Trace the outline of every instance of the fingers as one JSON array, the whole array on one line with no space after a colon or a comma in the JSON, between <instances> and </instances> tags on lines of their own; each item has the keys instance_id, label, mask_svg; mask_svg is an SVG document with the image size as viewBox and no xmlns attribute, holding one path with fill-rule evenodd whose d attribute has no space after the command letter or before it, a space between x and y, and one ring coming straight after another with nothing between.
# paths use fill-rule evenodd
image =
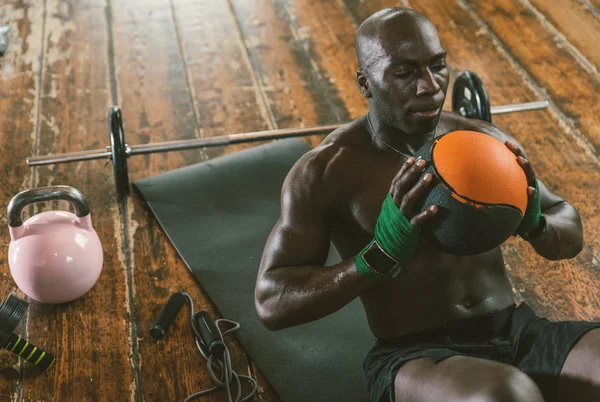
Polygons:
<instances>
[{"instance_id":1,"label":"fingers","mask_svg":"<svg viewBox=\"0 0 600 402\"><path fill-rule=\"evenodd\" d=\"M398 175L393 182L391 187L390 192L396 205L400 206L405 195L412 187L414 183L422 173L425 168L426 164L424 160L420 159L415 162L412 166L406 168L406 169L402 175Z\"/></svg>"},{"instance_id":2,"label":"fingers","mask_svg":"<svg viewBox=\"0 0 600 402\"><path fill-rule=\"evenodd\" d=\"M425 174L415 185L415 182L426 168L426 163L423 159L415 160L412 156L406 162L392 181L390 192L391 193L395 204L399 206L399 210L408 218L413 226L419 226L426 222L438 212L438 208L435 204L431 206L424 211L412 217L412 212L415 203L434 179L430 173Z\"/></svg>"},{"instance_id":3,"label":"fingers","mask_svg":"<svg viewBox=\"0 0 600 402\"><path fill-rule=\"evenodd\" d=\"M526 175L527 183L532 184L535 178L535 174L531 165L528 159L524 157L522 151L513 143L509 141L506 141L505 144L517 158L517 161L524 171Z\"/></svg>"},{"instance_id":4,"label":"fingers","mask_svg":"<svg viewBox=\"0 0 600 402\"><path fill-rule=\"evenodd\" d=\"M522 156L518 156L517 161L524 171L526 175L527 183L530 184L534 182L535 176L533 169L528 159L527 159Z\"/></svg>"},{"instance_id":5,"label":"fingers","mask_svg":"<svg viewBox=\"0 0 600 402\"><path fill-rule=\"evenodd\" d=\"M512 142L508 141L505 141L505 145L516 155L514 156L522 156L522 152L521 152L520 148L516 147L518 146Z\"/></svg>"},{"instance_id":6,"label":"fingers","mask_svg":"<svg viewBox=\"0 0 600 402\"><path fill-rule=\"evenodd\" d=\"M393 193L393 190L397 181L402 177L411 166L413 166L415 159L414 157L409 157L406 161L402 166L400 170L393 179L391 183L391 185L390 192Z\"/></svg>"},{"instance_id":7,"label":"fingers","mask_svg":"<svg viewBox=\"0 0 600 402\"><path fill-rule=\"evenodd\" d=\"M427 173L403 196L399 207L400 211L406 216L410 216L412 213L414 205L417 199L423 194L424 190L428 187L431 182L432 178L431 174Z\"/></svg>"},{"instance_id":8,"label":"fingers","mask_svg":"<svg viewBox=\"0 0 600 402\"><path fill-rule=\"evenodd\" d=\"M438 207L435 205L433 205L429 207L424 211L419 214L415 215L411 220L410 222L414 227L418 227L422 225L433 217L438 211Z\"/></svg>"}]
</instances>

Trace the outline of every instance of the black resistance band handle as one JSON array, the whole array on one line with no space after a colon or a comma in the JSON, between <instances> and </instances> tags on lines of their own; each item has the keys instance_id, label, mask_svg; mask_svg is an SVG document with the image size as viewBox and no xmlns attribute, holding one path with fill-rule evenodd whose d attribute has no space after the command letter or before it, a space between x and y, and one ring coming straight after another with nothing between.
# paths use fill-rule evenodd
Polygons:
<instances>
[{"instance_id":1,"label":"black resistance band handle","mask_svg":"<svg viewBox=\"0 0 600 402\"><path fill-rule=\"evenodd\" d=\"M217 357L221 357L225 351L225 346L221 339L219 330L214 322L206 311L199 311L194 316L195 323L203 343L211 354Z\"/></svg>"},{"instance_id":2,"label":"black resistance band handle","mask_svg":"<svg viewBox=\"0 0 600 402\"><path fill-rule=\"evenodd\" d=\"M7 343L4 348L32 363L40 369L46 371L52 367L55 361L55 357L51 354L43 351L20 337L14 333L11 333Z\"/></svg>"},{"instance_id":3,"label":"black resistance band handle","mask_svg":"<svg viewBox=\"0 0 600 402\"><path fill-rule=\"evenodd\" d=\"M186 298L182 293L178 292L172 295L168 302L159 315L149 332L152 337L157 340L162 339L170 325L172 324L185 302Z\"/></svg>"}]
</instances>

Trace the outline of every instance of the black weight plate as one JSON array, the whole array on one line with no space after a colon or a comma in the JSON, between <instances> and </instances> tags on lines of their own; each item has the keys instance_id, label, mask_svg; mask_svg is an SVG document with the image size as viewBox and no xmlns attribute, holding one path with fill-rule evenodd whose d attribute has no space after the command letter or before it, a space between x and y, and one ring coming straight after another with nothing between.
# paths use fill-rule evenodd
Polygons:
<instances>
[{"instance_id":1,"label":"black weight plate","mask_svg":"<svg viewBox=\"0 0 600 402\"><path fill-rule=\"evenodd\" d=\"M25 301L12 294L10 294L6 301L6 303L13 308L12 312L9 316L8 325L12 332L16 328L18 324L25 314L28 308L28 302Z\"/></svg>"},{"instance_id":2,"label":"black weight plate","mask_svg":"<svg viewBox=\"0 0 600 402\"><path fill-rule=\"evenodd\" d=\"M487 92L480 78L474 73L469 71L465 71L458 75L455 81L452 98L452 107L453 111L468 118L483 120L488 122L492 121L489 99Z\"/></svg>"},{"instance_id":3,"label":"black weight plate","mask_svg":"<svg viewBox=\"0 0 600 402\"><path fill-rule=\"evenodd\" d=\"M121 111L117 106L109 108L109 121L110 139L114 176L118 199L121 200L129 194L130 185L128 176L126 148L122 123Z\"/></svg>"},{"instance_id":4,"label":"black weight plate","mask_svg":"<svg viewBox=\"0 0 600 402\"><path fill-rule=\"evenodd\" d=\"M10 306L5 300L0 307L0 347L4 347L6 344L12 331L12 328L9 328L8 322L10 318L11 310Z\"/></svg>"},{"instance_id":5,"label":"black weight plate","mask_svg":"<svg viewBox=\"0 0 600 402\"><path fill-rule=\"evenodd\" d=\"M28 302L23 300L12 294L10 294L0 307L0 343L5 344L9 336L14 330L28 309Z\"/></svg>"}]
</instances>

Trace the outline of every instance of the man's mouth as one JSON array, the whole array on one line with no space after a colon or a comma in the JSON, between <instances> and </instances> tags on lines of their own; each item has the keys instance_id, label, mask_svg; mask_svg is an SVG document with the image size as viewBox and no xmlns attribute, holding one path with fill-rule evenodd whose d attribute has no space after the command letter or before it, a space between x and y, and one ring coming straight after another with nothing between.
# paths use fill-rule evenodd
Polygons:
<instances>
[{"instance_id":1,"label":"man's mouth","mask_svg":"<svg viewBox=\"0 0 600 402\"><path fill-rule=\"evenodd\" d=\"M414 111L414 114L421 117L432 117L437 116L441 109L441 107L439 107L432 109L428 110Z\"/></svg>"}]
</instances>

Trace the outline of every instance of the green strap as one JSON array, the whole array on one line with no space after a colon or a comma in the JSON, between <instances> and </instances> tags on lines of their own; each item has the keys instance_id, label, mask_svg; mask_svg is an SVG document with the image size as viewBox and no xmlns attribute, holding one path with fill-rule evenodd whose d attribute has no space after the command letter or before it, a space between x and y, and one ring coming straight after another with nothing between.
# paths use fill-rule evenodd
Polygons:
<instances>
[{"instance_id":1,"label":"green strap","mask_svg":"<svg viewBox=\"0 0 600 402\"><path fill-rule=\"evenodd\" d=\"M522 235L528 233L532 230L538 225L541 215L542 215L541 210L538 181L535 178L534 185L536 190L536 194L533 198L529 198L527 208L520 224L516 231L517 234Z\"/></svg>"},{"instance_id":2,"label":"green strap","mask_svg":"<svg viewBox=\"0 0 600 402\"><path fill-rule=\"evenodd\" d=\"M388 276L396 276L404 264L409 261L418 246L420 234L420 228L414 227L402 213L394 202L391 194L388 194L382 205L382 209L376 224L374 240L370 242L356 257L355 263L360 273L372 279L381 279ZM373 241L375 241L384 252L397 261L397 264L385 275L373 270L368 266L362 256L372 245Z\"/></svg>"}]
</instances>

